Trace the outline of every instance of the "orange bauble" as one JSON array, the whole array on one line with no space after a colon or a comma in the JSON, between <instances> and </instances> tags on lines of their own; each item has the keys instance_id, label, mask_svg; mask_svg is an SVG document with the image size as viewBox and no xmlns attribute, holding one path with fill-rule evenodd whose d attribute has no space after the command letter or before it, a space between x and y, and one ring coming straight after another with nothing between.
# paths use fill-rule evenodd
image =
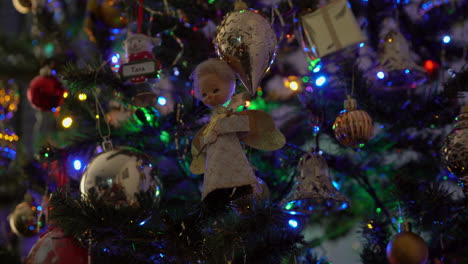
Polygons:
<instances>
[{"instance_id":1,"label":"orange bauble","mask_svg":"<svg viewBox=\"0 0 468 264\"><path fill-rule=\"evenodd\" d=\"M426 264L428 260L428 248L425 242L421 237L416 234L412 232L404 231L394 236L387 246L387 257L390 264Z\"/></svg>"},{"instance_id":2,"label":"orange bauble","mask_svg":"<svg viewBox=\"0 0 468 264\"><path fill-rule=\"evenodd\" d=\"M372 119L367 112L361 110L357 110L357 104L355 99L349 98L344 103L344 109L336 119L333 125L333 128L336 138L342 145L354 148L360 148L364 146L373 135L373 123Z\"/></svg>"}]
</instances>

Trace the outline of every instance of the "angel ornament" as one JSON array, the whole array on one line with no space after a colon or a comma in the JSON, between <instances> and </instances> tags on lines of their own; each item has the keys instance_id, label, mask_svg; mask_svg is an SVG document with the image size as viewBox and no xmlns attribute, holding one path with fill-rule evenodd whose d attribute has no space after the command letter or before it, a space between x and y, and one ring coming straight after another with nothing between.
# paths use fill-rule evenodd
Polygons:
<instances>
[{"instance_id":1,"label":"angel ornament","mask_svg":"<svg viewBox=\"0 0 468 264\"><path fill-rule=\"evenodd\" d=\"M245 154L241 141L245 144L257 149L271 151L281 148L286 143L283 135L276 127L271 117L268 113L258 110L247 110L240 112L235 112L237 107L244 104L241 93L233 96L236 81L234 72L228 64L218 59L209 59L196 67L193 77L195 96L201 100L204 104L212 108L210 122L203 127L195 136L192 143L192 153L193 159L190 169L193 174L204 174L202 200L208 199L227 199L231 201L241 196L251 194L254 186L257 182L254 171Z\"/></svg>"}]
</instances>

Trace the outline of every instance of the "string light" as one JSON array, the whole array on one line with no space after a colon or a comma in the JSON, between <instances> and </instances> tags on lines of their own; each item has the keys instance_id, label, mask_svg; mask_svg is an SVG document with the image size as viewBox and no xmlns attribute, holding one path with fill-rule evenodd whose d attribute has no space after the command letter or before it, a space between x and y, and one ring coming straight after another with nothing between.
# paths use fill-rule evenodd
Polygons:
<instances>
[{"instance_id":1,"label":"string light","mask_svg":"<svg viewBox=\"0 0 468 264\"><path fill-rule=\"evenodd\" d=\"M163 106L166 105L167 101L167 99L165 97L161 96L157 98L159 99L157 100L158 104Z\"/></svg>"},{"instance_id":2,"label":"string light","mask_svg":"<svg viewBox=\"0 0 468 264\"><path fill-rule=\"evenodd\" d=\"M446 36L443 36L442 40L444 44L447 44L451 42L451 37L448 35L444 35Z\"/></svg>"},{"instance_id":3,"label":"string light","mask_svg":"<svg viewBox=\"0 0 468 264\"><path fill-rule=\"evenodd\" d=\"M76 171L79 171L80 170L82 166L82 162L79 160L77 159L73 161L73 166Z\"/></svg>"},{"instance_id":4,"label":"string light","mask_svg":"<svg viewBox=\"0 0 468 264\"><path fill-rule=\"evenodd\" d=\"M68 92L64 92L63 94L63 98L67 98L68 96Z\"/></svg>"},{"instance_id":5,"label":"string light","mask_svg":"<svg viewBox=\"0 0 468 264\"><path fill-rule=\"evenodd\" d=\"M85 101L87 99L87 95L85 93L81 93L78 95L78 99L81 101Z\"/></svg>"},{"instance_id":6,"label":"string light","mask_svg":"<svg viewBox=\"0 0 468 264\"><path fill-rule=\"evenodd\" d=\"M299 89L299 86L297 82L295 81L291 81L293 82L290 82L289 86L291 90L296 91Z\"/></svg>"},{"instance_id":7,"label":"string light","mask_svg":"<svg viewBox=\"0 0 468 264\"><path fill-rule=\"evenodd\" d=\"M385 77L385 73L381 71L380 70L377 74L377 77L380 79L384 79Z\"/></svg>"},{"instance_id":8,"label":"string light","mask_svg":"<svg viewBox=\"0 0 468 264\"><path fill-rule=\"evenodd\" d=\"M326 80L327 80L325 76L321 76L317 78L315 82L316 86L320 86L319 87L323 86L326 82Z\"/></svg>"},{"instance_id":9,"label":"string light","mask_svg":"<svg viewBox=\"0 0 468 264\"><path fill-rule=\"evenodd\" d=\"M71 126L73 122L72 118L70 117L65 117L62 121L62 125L64 128L68 128L71 127Z\"/></svg>"},{"instance_id":10,"label":"string light","mask_svg":"<svg viewBox=\"0 0 468 264\"><path fill-rule=\"evenodd\" d=\"M290 219L288 222L289 226L293 228L297 228L298 226L298 222L294 219Z\"/></svg>"},{"instance_id":11,"label":"string light","mask_svg":"<svg viewBox=\"0 0 468 264\"><path fill-rule=\"evenodd\" d=\"M300 88L302 84L302 83L301 79L296 76L288 76L288 77L284 79L284 85L293 91L298 91Z\"/></svg>"}]
</instances>

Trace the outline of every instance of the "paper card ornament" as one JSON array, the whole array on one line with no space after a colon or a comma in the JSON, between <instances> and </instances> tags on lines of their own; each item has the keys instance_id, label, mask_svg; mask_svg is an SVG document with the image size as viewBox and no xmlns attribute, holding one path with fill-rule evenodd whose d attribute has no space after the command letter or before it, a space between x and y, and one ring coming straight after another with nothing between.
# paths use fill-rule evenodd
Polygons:
<instances>
[{"instance_id":1,"label":"paper card ornament","mask_svg":"<svg viewBox=\"0 0 468 264\"><path fill-rule=\"evenodd\" d=\"M366 39L359 26L346 0L336 0L321 8L313 12L303 15L300 20L305 48L309 50L313 58L312 59L320 58L343 49L354 44L364 42Z\"/></svg>"},{"instance_id":2,"label":"paper card ornament","mask_svg":"<svg viewBox=\"0 0 468 264\"><path fill-rule=\"evenodd\" d=\"M147 81L148 77L156 77L160 67L158 62L154 58L152 51L154 47L160 43L160 38L152 38L143 34L137 33L131 35L124 41L123 45L128 59L128 63L122 65L121 76L124 79L130 79L134 83L142 83Z\"/></svg>"}]
</instances>

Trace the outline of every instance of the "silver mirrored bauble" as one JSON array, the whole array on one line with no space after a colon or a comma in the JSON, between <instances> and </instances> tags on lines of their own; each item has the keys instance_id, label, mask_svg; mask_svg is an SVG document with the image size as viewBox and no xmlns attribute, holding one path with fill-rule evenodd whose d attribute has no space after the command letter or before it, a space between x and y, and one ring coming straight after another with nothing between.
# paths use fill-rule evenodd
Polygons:
<instances>
[{"instance_id":1,"label":"silver mirrored bauble","mask_svg":"<svg viewBox=\"0 0 468 264\"><path fill-rule=\"evenodd\" d=\"M138 202L137 195L144 192L151 192L155 206L159 203L161 195L161 183L158 178L154 175L153 168L147 156L141 152L131 148L119 148L106 152L104 152L95 157L87 166L80 183L80 189L83 194L87 195L92 191L96 192L98 198L109 204L115 205L117 208L123 206L139 206Z\"/></svg>"}]
</instances>

